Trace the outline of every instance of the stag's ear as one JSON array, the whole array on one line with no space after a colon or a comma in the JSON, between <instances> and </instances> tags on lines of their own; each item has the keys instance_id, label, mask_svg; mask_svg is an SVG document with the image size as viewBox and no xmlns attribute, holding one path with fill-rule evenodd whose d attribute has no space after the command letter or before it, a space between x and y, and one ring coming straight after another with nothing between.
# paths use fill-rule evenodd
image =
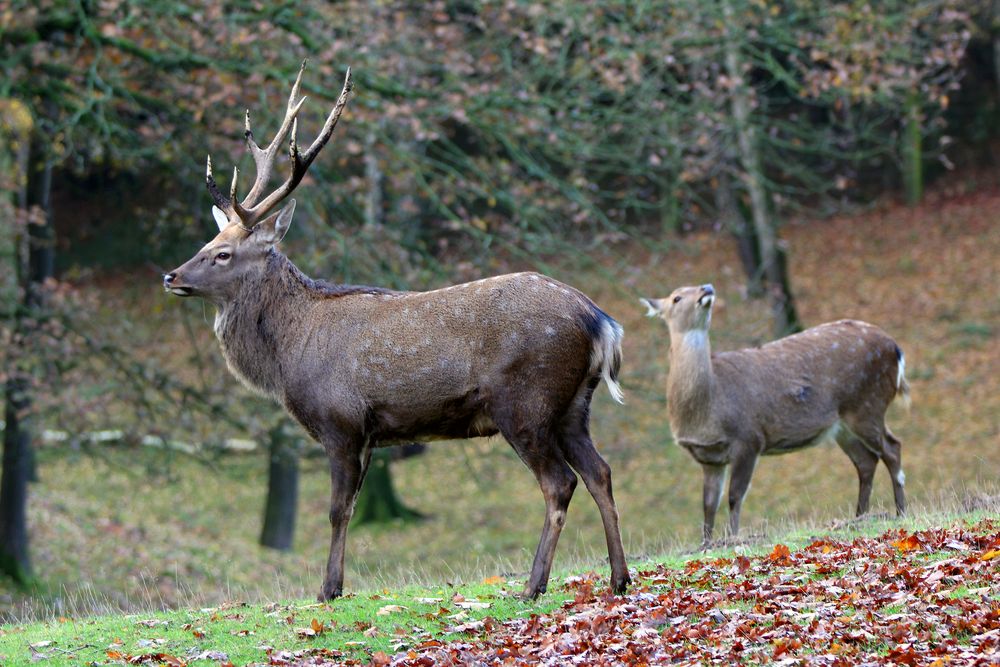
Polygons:
<instances>
[{"instance_id":1,"label":"stag's ear","mask_svg":"<svg viewBox=\"0 0 1000 667\"><path fill-rule=\"evenodd\" d=\"M259 243L270 245L274 245L280 242L287 232L291 222L296 202L292 198L279 212L270 216L255 226L253 235Z\"/></svg>"},{"instance_id":2,"label":"stag's ear","mask_svg":"<svg viewBox=\"0 0 1000 667\"><path fill-rule=\"evenodd\" d=\"M647 308L646 317L657 317L663 312L660 304L660 300L656 299L644 298L644 297L639 300Z\"/></svg>"},{"instance_id":3,"label":"stag's ear","mask_svg":"<svg viewBox=\"0 0 1000 667\"><path fill-rule=\"evenodd\" d=\"M224 231L229 224L228 218L224 212L216 206L213 205L212 209L212 213L215 220L218 226L220 231Z\"/></svg>"}]
</instances>

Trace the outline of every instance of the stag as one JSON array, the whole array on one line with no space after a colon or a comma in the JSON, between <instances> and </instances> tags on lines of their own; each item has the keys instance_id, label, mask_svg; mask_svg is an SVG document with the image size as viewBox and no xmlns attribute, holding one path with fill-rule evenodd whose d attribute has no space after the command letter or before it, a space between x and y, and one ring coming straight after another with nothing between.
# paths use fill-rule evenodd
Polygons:
<instances>
[{"instance_id":1,"label":"stag","mask_svg":"<svg viewBox=\"0 0 1000 667\"><path fill-rule=\"evenodd\" d=\"M294 189L333 132L351 91L350 70L338 99L316 140L302 153L296 141L297 115L305 99L299 97L301 69L289 97L285 116L273 141L262 150L254 140L247 111L245 137L256 164L256 181L241 202L237 197L238 170L234 174L228 196L215 184L209 157L206 179L220 233L186 263L163 277L165 290L180 297L200 296L217 309L214 328L230 371L250 389L277 400L327 452L331 478L331 545L320 601L342 596L346 530L374 448L410 442L503 435L536 478L547 506L541 536L523 595L531 599L545 591L558 538L579 473L600 509L611 566L611 589L622 593L629 582L609 468L588 434L591 397L602 378L616 401L623 400L617 377L621 361L622 328L582 292L533 272L503 275L427 292L395 291L376 287L341 285L307 277L277 249L291 222L295 200L271 213ZM278 149L289 135L290 174L277 189L264 197Z\"/></svg>"},{"instance_id":2,"label":"stag","mask_svg":"<svg viewBox=\"0 0 1000 667\"><path fill-rule=\"evenodd\" d=\"M708 333L715 294L712 284L678 288L666 299L642 299L651 317L660 317L668 324L670 339L670 367L667 382L668 417L675 440L703 466L703 539L710 542L725 477L729 469L729 533L737 536L741 507L759 456L784 454L834 439L855 465L859 479L858 517L868 511L874 473L880 460L886 464L891 477L897 514L905 514L904 475L901 465L901 444L884 423L887 408L898 395L908 405L910 389L905 379L903 354L897 343L881 329L865 322L848 320L827 323L758 347L712 354Z\"/></svg>"}]
</instances>

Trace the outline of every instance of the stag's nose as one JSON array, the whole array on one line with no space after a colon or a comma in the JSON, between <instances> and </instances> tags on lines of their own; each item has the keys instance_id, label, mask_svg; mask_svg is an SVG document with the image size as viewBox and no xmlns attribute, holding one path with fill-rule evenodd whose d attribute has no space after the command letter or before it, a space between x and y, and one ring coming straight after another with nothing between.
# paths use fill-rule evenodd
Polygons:
<instances>
[{"instance_id":1,"label":"stag's nose","mask_svg":"<svg viewBox=\"0 0 1000 667\"><path fill-rule=\"evenodd\" d=\"M163 284L165 289L169 289L176 277L176 272L172 272L164 275L163 280Z\"/></svg>"},{"instance_id":2,"label":"stag's nose","mask_svg":"<svg viewBox=\"0 0 1000 667\"><path fill-rule=\"evenodd\" d=\"M715 294L714 288L712 284L705 284L701 286L703 295L709 296Z\"/></svg>"}]
</instances>

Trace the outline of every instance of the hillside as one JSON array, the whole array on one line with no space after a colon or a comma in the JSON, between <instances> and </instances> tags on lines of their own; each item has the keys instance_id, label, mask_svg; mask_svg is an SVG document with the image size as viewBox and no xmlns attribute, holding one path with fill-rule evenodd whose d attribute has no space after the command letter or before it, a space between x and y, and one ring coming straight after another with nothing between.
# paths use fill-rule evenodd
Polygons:
<instances>
[{"instance_id":1,"label":"hillside","mask_svg":"<svg viewBox=\"0 0 1000 667\"><path fill-rule=\"evenodd\" d=\"M0 629L0 659L5 664L75 665L83 661L93 665L386 665L413 667L468 664L543 665L586 664L786 664L841 665L878 662L907 665L994 664L1000 657L1000 587L996 573L1000 557L1000 529L994 504L958 518L923 517L889 529L871 522L812 535L811 529L783 536L772 546L740 546L697 556L658 558L634 564L635 585L622 597L608 594L606 575L588 571L566 576L535 604L511 597L519 582L495 577L472 587L370 591L325 604L291 601L252 605L235 600L217 607L135 615L59 620Z\"/></svg>"},{"instance_id":2,"label":"hillside","mask_svg":"<svg viewBox=\"0 0 1000 667\"><path fill-rule=\"evenodd\" d=\"M28 595L0 587L2 612L13 619L217 605L236 598L250 602L312 597L328 547L327 476L319 459L304 460L296 548L286 555L257 547L267 463L263 454L231 456L208 465L184 457L123 447L102 449L97 457L50 447L39 452L40 481L32 486L30 504L33 558L44 587ZM861 318L885 327L905 349L914 400L912 413L891 409L888 421L902 440L910 503L917 514L955 503L954 498L995 493L1000 465L1000 357L997 353L1000 312L996 273L1000 257L1000 190L992 186L966 192L957 187L933 194L918 210L889 203L849 217L791 223L783 230L790 249L793 284L803 319L810 324L843 317ZM637 296L665 296L674 286L713 281L720 295L712 331L716 349L729 349L766 340L769 328L765 305L742 298L743 278L730 241L722 235L695 234L651 244L625 241L587 252L598 264L585 271L547 257L555 276L584 290L625 326L624 407L614 404L602 388L594 398L594 440L612 466L627 552L633 562L643 555L696 544L700 525L701 477L698 465L671 443L664 414L667 336L661 324L645 318ZM353 529L349 535L347 589L355 591L414 584L462 583L525 572L538 537L543 504L533 478L504 443L495 439L432 445L426 455L393 464L396 487L405 503L428 515L425 521L390 527ZM742 514L746 535L770 535L802 520L818 525L852 516L857 482L852 465L837 448L825 447L761 461ZM125 277L91 286L111 322L131 321L129 333L174 373L193 373L196 355L219 355L206 308L163 298L157 285ZM556 557L555 568L589 567L604 554L603 535L597 509L581 487L572 503ZM879 472L873 498L878 512L890 503L886 475ZM496 272L529 267L527 262L496 257ZM226 391L243 392L228 375L220 381ZM286 249L292 259L302 248Z\"/></svg>"}]
</instances>

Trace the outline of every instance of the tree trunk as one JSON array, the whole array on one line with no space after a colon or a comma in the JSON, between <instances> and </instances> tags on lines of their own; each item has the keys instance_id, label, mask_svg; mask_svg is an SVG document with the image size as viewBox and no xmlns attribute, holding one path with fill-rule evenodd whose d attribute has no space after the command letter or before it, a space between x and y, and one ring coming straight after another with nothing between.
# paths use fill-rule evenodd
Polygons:
<instances>
[{"instance_id":1,"label":"tree trunk","mask_svg":"<svg viewBox=\"0 0 1000 667\"><path fill-rule=\"evenodd\" d=\"M4 388L4 415L5 423L2 459L0 463L0 572L9 576L22 585L28 584L32 579L27 518L28 484L33 475L34 462L31 445L31 431L28 421L31 409L30 380L27 368L20 364L29 364L28 353L11 356L13 363L7 370L8 378ZM26 214L31 206L42 206L43 217L17 233L27 241L27 254L17 250L14 259L19 287L23 290L23 301L12 308L12 325L16 339L25 340L30 339L29 325L44 306L43 282L52 276L54 246L52 242L51 217L48 212L52 167L51 162L38 151L28 148L29 144L38 144L38 137L32 137L30 122L27 127L21 128L11 143L19 147L15 163L17 185L14 204ZM20 239L14 245L21 247Z\"/></svg>"},{"instance_id":2,"label":"tree trunk","mask_svg":"<svg viewBox=\"0 0 1000 667\"><path fill-rule=\"evenodd\" d=\"M364 224L366 228L373 229L381 226L383 217L382 188L383 177L376 148L377 140L374 126L367 131L365 138L365 151L364 156L365 176L367 183L367 191L365 199L365 217ZM380 120L379 127L384 124Z\"/></svg>"},{"instance_id":3,"label":"tree trunk","mask_svg":"<svg viewBox=\"0 0 1000 667\"><path fill-rule=\"evenodd\" d=\"M5 423L2 462L2 475L0 479L0 572L11 577L20 585L27 585L31 580L31 571L27 517L27 506L30 465L30 432L22 422L22 416L30 406L26 383L23 377L14 377L7 381L5 388Z\"/></svg>"},{"instance_id":4,"label":"tree trunk","mask_svg":"<svg viewBox=\"0 0 1000 667\"><path fill-rule=\"evenodd\" d=\"M406 521L423 519L423 514L407 507L400 501L394 489L390 473L390 462L394 456L388 449L378 449L373 454L365 480L358 496L355 508L353 523L358 525L384 523L399 520Z\"/></svg>"},{"instance_id":5,"label":"tree trunk","mask_svg":"<svg viewBox=\"0 0 1000 667\"><path fill-rule=\"evenodd\" d=\"M269 445L270 457L267 496L260 542L262 546L284 551L290 550L293 545L297 506L299 473L298 458L298 451L295 441L287 435L285 428L285 421L281 420L279 424L269 432Z\"/></svg>"},{"instance_id":6,"label":"tree trunk","mask_svg":"<svg viewBox=\"0 0 1000 667\"><path fill-rule=\"evenodd\" d=\"M718 216L735 241L738 255L747 279L747 295L751 298L760 298L765 294L763 283L763 271L758 240L753 225L746 215L745 208L737 205L729 173L721 173L718 178L718 184L715 190L715 200Z\"/></svg>"},{"instance_id":7,"label":"tree trunk","mask_svg":"<svg viewBox=\"0 0 1000 667\"><path fill-rule=\"evenodd\" d=\"M914 207L922 200L923 188L922 135L918 92L914 90L909 93L906 99L905 108L904 131L902 135L903 180L907 204Z\"/></svg>"},{"instance_id":8,"label":"tree trunk","mask_svg":"<svg viewBox=\"0 0 1000 667\"><path fill-rule=\"evenodd\" d=\"M791 293L785 262L769 212L768 200L755 129L751 117L751 92L743 75L743 64L741 49L742 40L734 33L737 23L730 0L721 0L723 18L730 32L725 41L725 65L728 76L733 83L730 98L744 183L750 199L750 217L757 240L762 271L767 285L776 335L783 336L801 329Z\"/></svg>"},{"instance_id":9,"label":"tree trunk","mask_svg":"<svg viewBox=\"0 0 1000 667\"><path fill-rule=\"evenodd\" d=\"M993 0L992 5L990 28L993 56L994 76L999 91L1000 89L1000 0Z\"/></svg>"}]
</instances>

